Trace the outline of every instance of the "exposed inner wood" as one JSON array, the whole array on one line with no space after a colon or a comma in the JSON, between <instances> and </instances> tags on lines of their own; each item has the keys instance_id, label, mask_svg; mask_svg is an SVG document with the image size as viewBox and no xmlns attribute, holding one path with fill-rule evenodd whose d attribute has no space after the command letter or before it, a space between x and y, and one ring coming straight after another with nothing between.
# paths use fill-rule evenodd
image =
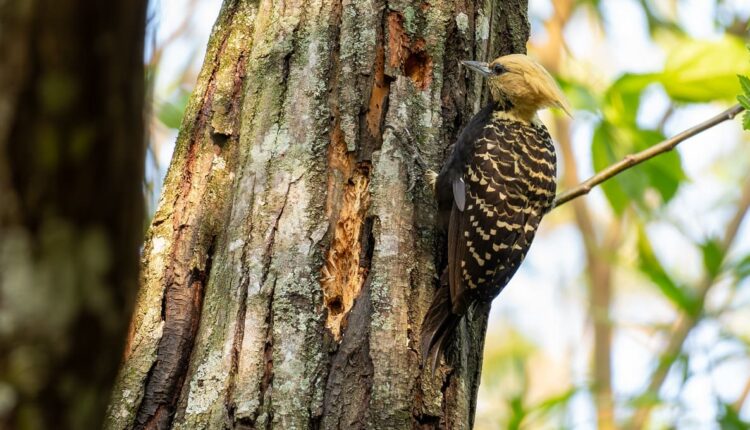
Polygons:
<instances>
[{"instance_id":1,"label":"exposed inner wood","mask_svg":"<svg viewBox=\"0 0 750 430\"><path fill-rule=\"evenodd\" d=\"M393 10L388 15L387 19L388 41L388 66L394 69L398 69L412 80L415 86L421 90L426 90L432 82L433 64L432 58L426 50L426 41L422 38L411 39L404 26L404 18L402 14Z\"/></svg>"},{"instance_id":2,"label":"exposed inner wood","mask_svg":"<svg viewBox=\"0 0 750 430\"><path fill-rule=\"evenodd\" d=\"M326 326L337 340L341 337L342 327L346 315L352 307L356 298L359 294L368 270L359 266L361 250L360 234L370 203L369 183L370 179L370 169L369 162L354 163L354 154L348 152L340 133L334 130L329 151L329 196L337 194L337 189L343 183L339 203L330 201L332 206L339 204L338 214L331 213L336 219L333 236L322 270L321 283L323 289L324 299L328 312ZM335 211L331 206L330 211Z\"/></svg>"},{"instance_id":3,"label":"exposed inner wood","mask_svg":"<svg viewBox=\"0 0 750 430\"><path fill-rule=\"evenodd\" d=\"M366 119L368 132L371 138L378 141L382 140L382 130L390 89L390 80L385 74L384 68L385 54L385 49L382 43L377 46L376 57L374 68L374 83L372 87Z\"/></svg>"}]
</instances>

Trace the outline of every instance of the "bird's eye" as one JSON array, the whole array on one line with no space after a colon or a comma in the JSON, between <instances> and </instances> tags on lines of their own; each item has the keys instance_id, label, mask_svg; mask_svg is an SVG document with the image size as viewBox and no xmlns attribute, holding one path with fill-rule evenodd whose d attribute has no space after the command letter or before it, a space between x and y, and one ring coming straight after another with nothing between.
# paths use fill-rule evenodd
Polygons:
<instances>
[{"instance_id":1,"label":"bird's eye","mask_svg":"<svg viewBox=\"0 0 750 430\"><path fill-rule=\"evenodd\" d=\"M499 63L495 63L492 67L492 71L497 75L500 75L506 72L507 70L503 65Z\"/></svg>"}]
</instances>

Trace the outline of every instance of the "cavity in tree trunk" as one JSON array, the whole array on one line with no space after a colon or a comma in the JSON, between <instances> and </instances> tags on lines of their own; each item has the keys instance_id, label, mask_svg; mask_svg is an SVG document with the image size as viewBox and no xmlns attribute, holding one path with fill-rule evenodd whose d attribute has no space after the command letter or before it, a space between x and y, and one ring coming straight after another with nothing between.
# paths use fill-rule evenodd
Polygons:
<instances>
[{"instance_id":1,"label":"cavity in tree trunk","mask_svg":"<svg viewBox=\"0 0 750 430\"><path fill-rule=\"evenodd\" d=\"M468 428L472 427L487 318L472 319L459 333L464 352L434 375L420 368L419 332L443 266L445 244L436 225L434 198L413 158L418 154L436 170L459 131L482 102L482 83L458 67L460 59L486 59L524 50L528 34L526 1L291 1L283 2L226 0L213 31L203 71L187 109L158 210L151 225L144 250L141 287L124 361L108 414L107 428L437 428Z\"/></svg>"},{"instance_id":2,"label":"cavity in tree trunk","mask_svg":"<svg viewBox=\"0 0 750 430\"><path fill-rule=\"evenodd\" d=\"M119 362L138 284L139 250L143 233L143 164L144 156L143 95L144 88L143 45L147 0L103 2L96 0L12 0L0 2L0 200L0 428L35 429L95 429L101 425Z\"/></svg>"}]
</instances>

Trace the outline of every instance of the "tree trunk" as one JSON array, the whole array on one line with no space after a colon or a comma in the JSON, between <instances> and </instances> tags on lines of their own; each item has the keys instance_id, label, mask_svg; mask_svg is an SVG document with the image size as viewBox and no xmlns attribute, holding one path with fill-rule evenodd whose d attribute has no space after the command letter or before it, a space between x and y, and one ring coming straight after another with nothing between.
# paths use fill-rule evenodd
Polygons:
<instances>
[{"instance_id":1,"label":"tree trunk","mask_svg":"<svg viewBox=\"0 0 750 430\"><path fill-rule=\"evenodd\" d=\"M480 105L482 83L459 69L458 59L484 59L524 50L529 31L525 1L434 1L418 3L391 1L252 1L226 0L214 29L203 70L185 116L160 203L146 240L142 270L143 278L124 363L108 413L108 428L437 428L470 428L473 422L486 322L484 318L473 319L459 334L463 353L433 374L420 368L419 329L443 266L445 243L436 226L434 199L414 159L418 153L432 169L437 169L460 129Z\"/></svg>"},{"instance_id":2,"label":"tree trunk","mask_svg":"<svg viewBox=\"0 0 750 430\"><path fill-rule=\"evenodd\" d=\"M139 249L144 228L142 183L144 154L143 99L143 43L145 28L146 0L103 2L96 0L13 0L0 2L0 211L0 428L37 429L87 429L100 428L119 362L137 288Z\"/></svg>"}]
</instances>

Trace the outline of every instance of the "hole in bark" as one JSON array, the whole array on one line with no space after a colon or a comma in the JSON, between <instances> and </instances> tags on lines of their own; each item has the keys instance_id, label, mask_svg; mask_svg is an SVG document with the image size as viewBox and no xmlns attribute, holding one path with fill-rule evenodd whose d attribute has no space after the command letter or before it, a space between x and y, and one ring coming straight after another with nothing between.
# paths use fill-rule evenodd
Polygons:
<instances>
[{"instance_id":1,"label":"hole in bark","mask_svg":"<svg viewBox=\"0 0 750 430\"><path fill-rule=\"evenodd\" d=\"M386 114L391 81L390 77L386 76L384 69L385 66L384 49L383 45L379 45L377 49L376 60L374 66L374 79L367 113L365 118L368 132L364 137L373 141L374 143L373 147L379 148L382 143L382 129Z\"/></svg>"},{"instance_id":2,"label":"hole in bark","mask_svg":"<svg viewBox=\"0 0 750 430\"><path fill-rule=\"evenodd\" d=\"M404 18L400 13L394 12L390 12L387 19L388 42L387 46L388 50L388 63L390 67L402 70L404 74L409 77L420 90L424 90L428 88L432 80L433 61L430 55L425 50L426 42L422 37L412 41L404 26Z\"/></svg>"},{"instance_id":3,"label":"hole in bark","mask_svg":"<svg viewBox=\"0 0 750 430\"><path fill-rule=\"evenodd\" d=\"M432 79L432 70L433 66L431 57L424 51L420 51L411 54L407 59L404 66L405 74L413 81L415 85L422 90L428 89Z\"/></svg>"},{"instance_id":4,"label":"hole in bark","mask_svg":"<svg viewBox=\"0 0 750 430\"><path fill-rule=\"evenodd\" d=\"M342 299L339 295L328 301L328 308L330 313L335 316L340 314L343 310L343 306Z\"/></svg>"},{"instance_id":5,"label":"hole in bark","mask_svg":"<svg viewBox=\"0 0 750 430\"><path fill-rule=\"evenodd\" d=\"M212 141L215 147L214 149L217 154L220 153L228 141L230 137L228 134L217 132L212 132L211 135Z\"/></svg>"}]
</instances>

